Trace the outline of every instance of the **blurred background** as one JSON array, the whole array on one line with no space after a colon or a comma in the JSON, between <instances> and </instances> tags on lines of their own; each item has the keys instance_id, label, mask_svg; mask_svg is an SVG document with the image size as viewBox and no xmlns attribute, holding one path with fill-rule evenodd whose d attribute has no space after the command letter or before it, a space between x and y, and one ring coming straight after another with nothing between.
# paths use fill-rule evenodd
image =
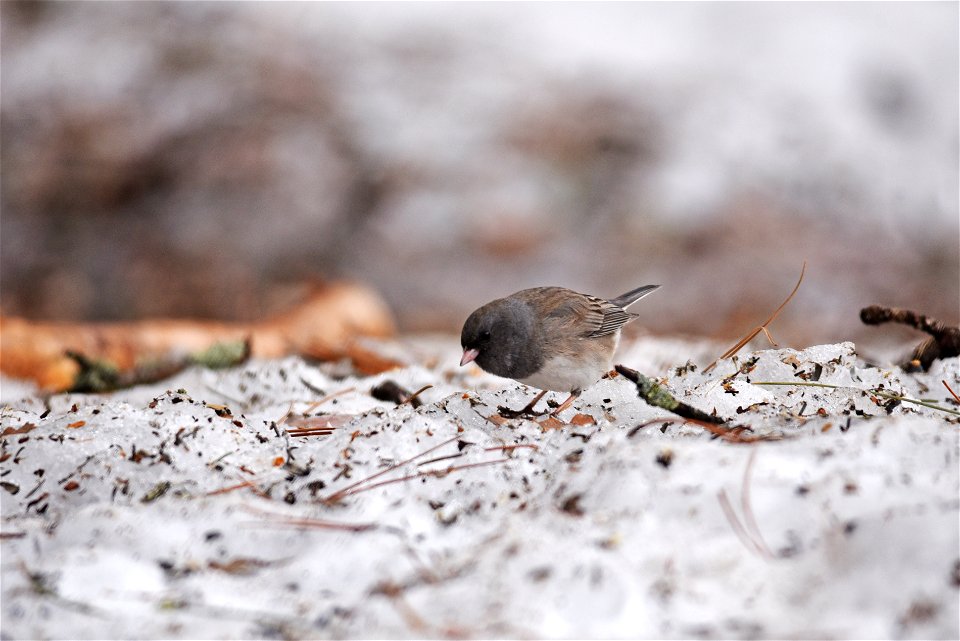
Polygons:
<instances>
[{"instance_id":1,"label":"blurred background","mask_svg":"<svg viewBox=\"0 0 960 641\"><path fill-rule=\"evenodd\" d=\"M106 320L156 316L252 319L289 307L318 279L349 278L372 284L389 300L403 331L458 331L466 314L483 302L528 286L558 284L609 297L648 282L665 287L637 308L651 332L735 338L764 320L790 291L807 259L806 282L771 330L781 343L794 346L850 339L875 346L912 337L911 332L861 327L857 311L871 302L907 307L956 323L960 314L960 218L958 214L958 3L765 3L469 4L74 2L0 2L0 164L0 290L3 313L41 319Z\"/></svg>"}]
</instances>

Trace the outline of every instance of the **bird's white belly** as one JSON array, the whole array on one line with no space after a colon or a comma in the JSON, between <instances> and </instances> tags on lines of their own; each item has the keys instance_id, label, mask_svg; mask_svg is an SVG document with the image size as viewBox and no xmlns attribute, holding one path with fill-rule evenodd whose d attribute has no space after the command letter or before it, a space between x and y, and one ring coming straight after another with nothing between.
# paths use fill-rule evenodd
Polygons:
<instances>
[{"instance_id":1,"label":"bird's white belly","mask_svg":"<svg viewBox=\"0 0 960 641\"><path fill-rule=\"evenodd\" d=\"M598 354L594 357L577 359L564 355L549 359L540 370L528 377L522 379L518 379L521 383L544 390L564 392L570 392L577 389L585 389L597 382L605 373L612 369L612 360L604 354Z\"/></svg>"}]
</instances>

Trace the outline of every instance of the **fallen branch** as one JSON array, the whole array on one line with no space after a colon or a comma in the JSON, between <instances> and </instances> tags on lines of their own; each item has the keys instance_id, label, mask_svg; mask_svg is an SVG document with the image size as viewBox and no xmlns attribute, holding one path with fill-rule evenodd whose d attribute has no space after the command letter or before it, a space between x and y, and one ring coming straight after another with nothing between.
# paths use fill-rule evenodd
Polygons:
<instances>
[{"instance_id":1,"label":"fallen branch","mask_svg":"<svg viewBox=\"0 0 960 641\"><path fill-rule=\"evenodd\" d=\"M678 400L661 385L654 380L647 377L637 371L622 365L615 365L616 371L635 384L640 398L649 404L669 411L683 418L713 425L721 425L725 423L724 419L706 413Z\"/></svg>"},{"instance_id":2,"label":"fallen branch","mask_svg":"<svg viewBox=\"0 0 960 641\"><path fill-rule=\"evenodd\" d=\"M140 361L133 368L121 371L109 361L101 360L93 360L70 349L65 352L66 357L76 362L79 368L74 377L73 383L67 391L75 393L102 393L163 380L195 364L204 366L210 369L218 369L243 364L250 356L250 345L248 339L231 343L218 343L198 354L183 356L170 355L161 359Z\"/></svg>"},{"instance_id":3,"label":"fallen branch","mask_svg":"<svg viewBox=\"0 0 960 641\"><path fill-rule=\"evenodd\" d=\"M778 345L773 339L767 328L769 324L773 322L782 310L792 299L798 290L804 278L806 266L806 261L804 261L799 279L792 291L779 307L774 311L766 321L746 335L739 341L703 370L703 374L711 371L717 364L721 360L732 357L734 355L762 331L774 347L778 347Z\"/></svg>"},{"instance_id":4,"label":"fallen branch","mask_svg":"<svg viewBox=\"0 0 960 641\"><path fill-rule=\"evenodd\" d=\"M861 309L860 316L862 323L870 325L878 325L890 322L907 325L931 336L915 348L910 360L900 365L907 371L919 369L927 371L934 360L948 358L960 355L960 327L949 326L942 322L910 310L874 305Z\"/></svg>"},{"instance_id":5,"label":"fallen branch","mask_svg":"<svg viewBox=\"0 0 960 641\"><path fill-rule=\"evenodd\" d=\"M215 345L237 346L249 341L250 355L260 358L277 358L294 353L322 360L351 358L357 369L364 373L383 371L399 364L357 343L360 336L389 336L394 329L392 316L380 296L366 287L350 283L334 283L325 286L297 308L261 322L249 323L155 319L123 323L72 323L38 322L20 318L0 317L0 329L3 339L0 349L0 368L7 376L30 379L46 390L59 391L74 387L83 368L77 355L91 363L108 364L120 374L155 364L179 364L184 360L214 362L237 352L233 348L222 354ZM113 376L99 369L101 375Z\"/></svg>"},{"instance_id":6,"label":"fallen branch","mask_svg":"<svg viewBox=\"0 0 960 641\"><path fill-rule=\"evenodd\" d=\"M432 383L423 386L416 391L411 393L394 381L390 380L386 380L370 389L370 393L375 399L387 402L392 402L398 405L410 403L412 407L416 408L422 405L422 401L419 400L418 396L427 390L433 387Z\"/></svg>"},{"instance_id":7,"label":"fallen branch","mask_svg":"<svg viewBox=\"0 0 960 641\"><path fill-rule=\"evenodd\" d=\"M621 365L615 365L616 371L635 384L640 398L651 405L671 412L691 423L697 424L716 436L733 443L749 443L768 440L779 440L783 437L779 435L742 435L746 431L750 431L750 427L742 426L727 426L725 419L711 415L678 400L660 384L634 370Z\"/></svg>"}]
</instances>

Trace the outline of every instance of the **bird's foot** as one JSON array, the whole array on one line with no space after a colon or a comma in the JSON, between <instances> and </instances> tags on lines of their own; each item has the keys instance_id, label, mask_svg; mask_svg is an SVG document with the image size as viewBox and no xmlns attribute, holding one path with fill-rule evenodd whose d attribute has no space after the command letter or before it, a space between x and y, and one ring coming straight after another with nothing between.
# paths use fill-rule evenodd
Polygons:
<instances>
[{"instance_id":1,"label":"bird's foot","mask_svg":"<svg viewBox=\"0 0 960 641\"><path fill-rule=\"evenodd\" d=\"M532 419L549 413L549 410L537 411L533 409L546 393L546 391L541 391L534 399L520 410L513 410L504 406L498 406L498 412L500 416L507 419L522 418L528 418Z\"/></svg>"},{"instance_id":2,"label":"bird's foot","mask_svg":"<svg viewBox=\"0 0 960 641\"><path fill-rule=\"evenodd\" d=\"M556 418L561 413L566 409L572 405L575 400L579 397L581 391L577 390L572 392L568 398L558 407L552 412L551 411L551 416Z\"/></svg>"}]
</instances>

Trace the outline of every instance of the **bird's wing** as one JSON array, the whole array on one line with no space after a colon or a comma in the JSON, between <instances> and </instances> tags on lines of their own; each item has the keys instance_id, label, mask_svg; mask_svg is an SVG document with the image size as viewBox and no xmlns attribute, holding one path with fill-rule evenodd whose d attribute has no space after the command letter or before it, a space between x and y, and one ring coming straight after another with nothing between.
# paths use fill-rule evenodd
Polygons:
<instances>
[{"instance_id":1,"label":"bird's wing","mask_svg":"<svg viewBox=\"0 0 960 641\"><path fill-rule=\"evenodd\" d=\"M566 333L582 338L597 338L614 333L638 316L626 311L621 307L607 300L557 287L542 287L529 292L536 292L545 316L545 321L558 329L564 327L568 328Z\"/></svg>"},{"instance_id":2,"label":"bird's wing","mask_svg":"<svg viewBox=\"0 0 960 641\"><path fill-rule=\"evenodd\" d=\"M612 302L592 296L586 296L590 310L589 317L591 324L591 330L587 336L591 338L601 337L614 333L639 315L630 313Z\"/></svg>"}]
</instances>

